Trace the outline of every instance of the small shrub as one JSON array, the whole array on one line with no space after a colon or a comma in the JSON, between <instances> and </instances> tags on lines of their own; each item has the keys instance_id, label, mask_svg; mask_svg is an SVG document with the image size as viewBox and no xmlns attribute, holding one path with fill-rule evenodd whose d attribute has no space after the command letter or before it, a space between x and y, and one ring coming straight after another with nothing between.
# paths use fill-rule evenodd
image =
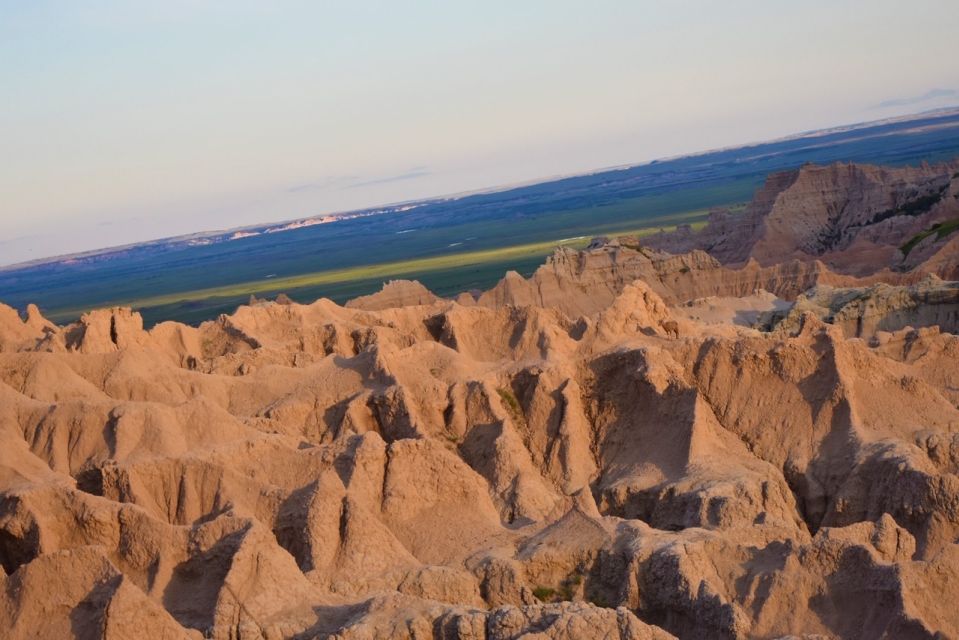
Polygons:
<instances>
[{"instance_id":1,"label":"small shrub","mask_svg":"<svg viewBox=\"0 0 959 640\"><path fill-rule=\"evenodd\" d=\"M500 397L512 415L513 418L523 422L524 416L521 405L511 390L506 388L498 388L497 392Z\"/></svg>"},{"instance_id":2,"label":"small shrub","mask_svg":"<svg viewBox=\"0 0 959 640\"><path fill-rule=\"evenodd\" d=\"M533 591L533 595L538 599L543 602L547 602L551 600L556 594L556 590L548 587L538 586Z\"/></svg>"},{"instance_id":3,"label":"small shrub","mask_svg":"<svg viewBox=\"0 0 959 640\"><path fill-rule=\"evenodd\" d=\"M561 583L559 591L559 596L561 600L569 601L574 598L577 587L582 584L583 578L577 571L571 574Z\"/></svg>"}]
</instances>

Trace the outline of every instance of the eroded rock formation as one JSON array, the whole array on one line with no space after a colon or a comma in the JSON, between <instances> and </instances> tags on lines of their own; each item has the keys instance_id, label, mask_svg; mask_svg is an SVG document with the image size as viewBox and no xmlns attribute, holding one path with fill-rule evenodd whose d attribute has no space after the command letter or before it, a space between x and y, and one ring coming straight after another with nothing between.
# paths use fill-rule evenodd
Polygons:
<instances>
[{"instance_id":1,"label":"eroded rock formation","mask_svg":"<svg viewBox=\"0 0 959 640\"><path fill-rule=\"evenodd\" d=\"M399 282L344 307L323 299L307 305L261 301L196 327L164 322L146 331L138 314L127 309L95 310L68 327L54 326L33 307L24 316L0 305L0 627L8 638L473 638L959 638L959 444L959 340L956 336L956 285L914 270L837 274L823 262L808 259L726 266L703 251L674 255L615 239L583 252L560 251L528 280L512 274L481 296L442 301L418 284ZM864 186L859 199L875 208L890 204ZM796 184L780 176L767 191Z\"/></svg>"}]
</instances>

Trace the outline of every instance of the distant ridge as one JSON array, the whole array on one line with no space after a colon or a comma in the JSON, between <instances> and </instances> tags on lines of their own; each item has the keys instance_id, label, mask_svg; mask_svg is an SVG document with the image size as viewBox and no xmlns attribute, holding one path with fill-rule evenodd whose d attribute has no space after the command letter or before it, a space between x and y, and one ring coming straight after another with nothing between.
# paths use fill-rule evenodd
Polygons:
<instances>
[{"instance_id":1,"label":"distant ridge","mask_svg":"<svg viewBox=\"0 0 959 640\"><path fill-rule=\"evenodd\" d=\"M260 223L223 229L205 230L183 235L169 237L41 258L0 266L0 273L51 264L64 264L128 251L139 247L188 245L227 241L236 233L255 234L293 225L308 226L370 216L388 214L431 203L456 200L476 195L502 193L521 188L548 184L564 180L598 175L679 160L744 149L764 145L814 138L893 124L898 124L935 117L959 117L959 106L925 111L913 114L801 132L787 136L659 158L645 162L608 166L585 172L547 176L535 179L415 200L403 201L358 209L299 217L277 222ZM959 126L958 121L947 126Z\"/></svg>"}]
</instances>

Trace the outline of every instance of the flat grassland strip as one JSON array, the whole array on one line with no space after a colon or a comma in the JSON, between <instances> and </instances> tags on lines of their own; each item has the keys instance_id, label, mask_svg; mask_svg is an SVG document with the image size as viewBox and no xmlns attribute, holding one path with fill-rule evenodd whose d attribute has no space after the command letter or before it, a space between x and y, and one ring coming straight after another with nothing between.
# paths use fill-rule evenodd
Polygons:
<instances>
[{"instance_id":1,"label":"flat grassland strip","mask_svg":"<svg viewBox=\"0 0 959 640\"><path fill-rule=\"evenodd\" d=\"M294 292L353 282L381 281L394 278L422 276L428 274L439 275L441 283L443 272L496 265L496 280L503 275L501 264L521 262L527 258L542 259L558 247L580 248L586 246L592 236L580 236L490 249L470 251L320 271L292 276L272 278L132 299L117 299L103 306L128 306L138 309L152 309L175 306L202 301L241 302L252 294L273 294L281 292ZM700 210L654 219L655 226L609 232L621 235L643 236L665 229L674 229L677 223L688 223L694 228L702 228L707 211ZM84 309L66 309L51 315L54 320L77 317ZM176 315L181 315L190 308L188 304ZM197 310L208 305L193 305ZM440 291L446 295L452 291ZM334 296L342 300L343 295Z\"/></svg>"},{"instance_id":2,"label":"flat grassland strip","mask_svg":"<svg viewBox=\"0 0 959 640\"><path fill-rule=\"evenodd\" d=\"M339 302L378 290L385 278L415 278L442 297L491 286L509 269L528 276L561 240L575 247L576 238L661 228L704 219L704 210L748 201L770 172L797 168L804 163L864 162L897 166L954 159L959 155L959 114L932 114L900 123L881 122L849 131L837 131L697 154L458 197L425 200L408 209L276 233L264 232L240 239L214 236L212 241L148 243L77 261L62 261L0 271L0 301L21 310L36 302L45 315L61 323L74 321L88 309L113 305L137 307L148 325L165 319L196 323L230 312L252 294L263 298L283 291L303 303L323 296Z\"/></svg>"}]
</instances>

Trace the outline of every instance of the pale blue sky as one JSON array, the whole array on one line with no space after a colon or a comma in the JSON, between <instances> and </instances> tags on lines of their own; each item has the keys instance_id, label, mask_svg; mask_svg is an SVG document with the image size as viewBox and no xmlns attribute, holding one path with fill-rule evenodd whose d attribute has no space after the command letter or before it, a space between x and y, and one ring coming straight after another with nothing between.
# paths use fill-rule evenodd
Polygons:
<instances>
[{"instance_id":1,"label":"pale blue sky","mask_svg":"<svg viewBox=\"0 0 959 640\"><path fill-rule=\"evenodd\" d=\"M172 235L298 217L595 169L959 103L959 2L952 0L774 1L504 1L452 2L194 1L90 1L0 0L0 264Z\"/></svg>"}]
</instances>

